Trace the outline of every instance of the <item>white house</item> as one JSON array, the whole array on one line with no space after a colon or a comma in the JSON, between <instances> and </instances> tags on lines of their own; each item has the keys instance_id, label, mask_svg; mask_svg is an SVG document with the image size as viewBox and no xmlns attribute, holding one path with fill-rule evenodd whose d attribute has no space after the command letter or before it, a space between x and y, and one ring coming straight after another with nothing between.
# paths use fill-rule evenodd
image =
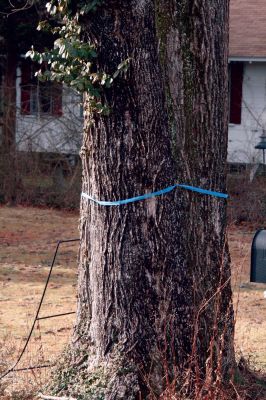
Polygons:
<instances>
[{"instance_id":1,"label":"white house","mask_svg":"<svg viewBox=\"0 0 266 400\"><path fill-rule=\"evenodd\" d=\"M229 128L228 161L232 163L257 163L262 161L262 151L254 148L260 141L260 137L266 129L266 0L231 0L230 9L230 40L229 55L230 89L230 117Z\"/></svg>"},{"instance_id":2,"label":"white house","mask_svg":"<svg viewBox=\"0 0 266 400\"><path fill-rule=\"evenodd\" d=\"M255 164L262 161L262 151L254 148L260 141L260 137L266 129L266 0L230 0L230 38L229 53L230 95L229 124L228 159L229 163L240 164ZM63 90L50 84L42 84L33 79L32 74L23 63L18 71L17 90L17 138L18 148L22 150L30 149L38 151L55 151L69 153L77 153L80 145L82 128L82 115L78 96L66 89Z\"/></svg>"},{"instance_id":3,"label":"white house","mask_svg":"<svg viewBox=\"0 0 266 400\"><path fill-rule=\"evenodd\" d=\"M39 67L29 60L22 57L17 66L16 89L16 145L18 151L24 151L59 153L77 155L81 145L83 122L81 96L72 90L60 84L49 82L40 82L35 76L35 72ZM3 94L1 91L2 86L0 81L0 119L3 112ZM1 70L0 72L0 79L1 81Z\"/></svg>"},{"instance_id":4,"label":"white house","mask_svg":"<svg viewBox=\"0 0 266 400\"><path fill-rule=\"evenodd\" d=\"M230 114L228 154L228 161L231 163L250 164L262 162L262 151L255 149L264 130L266 133L266 0L230 0L230 46L229 50L230 96ZM41 83L34 76L34 66L28 60L22 59L17 69L16 131L17 149L24 151L50 152L70 154L78 154L81 142L83 117L80 102L80 97L71 90L52 83ZM0 117L1 113L1 81L0 83Z\"/></svg>"},{"instance_id":5,"label":"white house","mask_svg":"<svg viewBox=\"0 0 266 400\"><path fill-rule=\"evenodd\" d=\"M57 153L78 154L81 143L83 119L82 112L81 97L74 91L59 84L50 82L40 82L34 75L36 68L32 62L22 59L17 71L17 117L16 132L17 146L18 150L44 151Z\"/></svg>"}]
</instances>

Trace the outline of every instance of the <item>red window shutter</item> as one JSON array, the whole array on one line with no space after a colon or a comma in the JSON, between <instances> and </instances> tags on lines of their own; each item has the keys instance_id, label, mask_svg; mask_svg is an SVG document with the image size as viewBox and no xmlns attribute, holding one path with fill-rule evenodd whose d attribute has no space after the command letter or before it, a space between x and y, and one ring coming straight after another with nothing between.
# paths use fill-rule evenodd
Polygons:
<instances>
[{"instance_id":1,"label":"red window shutter","mask_svg":"<svg viewBox=\"0 0 266 400\"><path fill-rule=\"evenodd\" d=\"M62 84L57 83L53 83L52 98L52 114L56 116L62 116Z\"/></svg>"},{"instance_id":2,"label":"red window shutter","mask_svg":"<svg viewBox=\"0 0 266 400\"><path fill-rule=\"evenodd\" d=\"M237 124L241 124L242 99L243 81L243 62L232 62L230 65L230 123Z\"/></svg>"},{"instance_id":3,"label":"red window shutter","mask_svg":"<svg viewBox=\"0 0 266 400\"><path fill-rule=\"evenodd\" d=\"M30 88L31 78L31 67L30 63L26 60L22 60L21 65L21 114L30 114L30 96L31 92Z\"/></svg>"}]
</instances>

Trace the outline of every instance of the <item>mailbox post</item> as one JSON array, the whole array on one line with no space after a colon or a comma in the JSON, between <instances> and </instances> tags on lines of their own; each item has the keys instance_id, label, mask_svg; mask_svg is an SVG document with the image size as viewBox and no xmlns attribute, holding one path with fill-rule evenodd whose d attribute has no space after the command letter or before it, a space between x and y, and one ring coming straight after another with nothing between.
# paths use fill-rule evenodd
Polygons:
<instances>
[{"instance_id":1,"label":"mailbox post","mask_svg":"<svg viewBox=\"0 0 266 400\"><path fill-rule=\"evenodd\" d=\"M251 282L266 283L266 229L262 229L257 231L253 239L251 250L251 269L250 280Z\"/></svg>"},{"instance_id":2,"label":"mailbox post","mask_svg":"<svg viewBox=\"0 0 266 400\"><path fill-rule=\"evenodd\" d=\"M264 135L260 136L261 141L255 146L255 149L259 149L262 150L263 154L263 164L265 167L265 158L266 142L266 131L264 130L263 129L263 134Z\"/></svg>"}]
</instances>

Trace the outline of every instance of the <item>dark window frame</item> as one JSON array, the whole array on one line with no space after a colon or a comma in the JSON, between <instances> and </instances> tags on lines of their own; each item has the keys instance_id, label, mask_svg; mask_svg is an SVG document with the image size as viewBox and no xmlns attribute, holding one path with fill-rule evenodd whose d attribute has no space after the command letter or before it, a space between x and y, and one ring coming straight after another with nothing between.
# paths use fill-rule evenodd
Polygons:
<instances>
[{"instance_id":1,"label":"dark window frame","mask_svg":"<svg viewBox=\"0 0 266 400\"><path fill-rule=\"evenodd\" d=\"M35 77L35 73L39 68L39 66L28 60L22 60L21 63L21 115L40 115L47 116L49 115L57 117L62 116L62 84L54 82L41 82Z\"/></svg>"}]
</instances>

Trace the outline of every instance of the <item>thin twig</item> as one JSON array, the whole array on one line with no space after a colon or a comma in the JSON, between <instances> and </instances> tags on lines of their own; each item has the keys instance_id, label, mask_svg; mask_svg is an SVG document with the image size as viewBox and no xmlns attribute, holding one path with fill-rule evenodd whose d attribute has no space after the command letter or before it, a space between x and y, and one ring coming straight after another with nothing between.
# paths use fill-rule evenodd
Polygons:
<instances>
[{"instance_id":1,"label":"thin twig","mask_svg":"<svg viewBox=\"0 0 266 400\"><path fill-rule=\"evenodd\" d=\"M54 396L44 395L41 393L39 393L38 397L39 397L44 400L78 400L72 397L62 397Z\"/></svg>"},{"instance_id":2,"label":"thin twig","mask_svg":"<svg viewBox=\"0 0 266 400\"><path fill-rule=\"evenodd\" d=\"M241 398L232 380L230 380L230 384L231 384L236 394L237 398L237 400L241 400Z\"/></svg>"}]
</instances>

